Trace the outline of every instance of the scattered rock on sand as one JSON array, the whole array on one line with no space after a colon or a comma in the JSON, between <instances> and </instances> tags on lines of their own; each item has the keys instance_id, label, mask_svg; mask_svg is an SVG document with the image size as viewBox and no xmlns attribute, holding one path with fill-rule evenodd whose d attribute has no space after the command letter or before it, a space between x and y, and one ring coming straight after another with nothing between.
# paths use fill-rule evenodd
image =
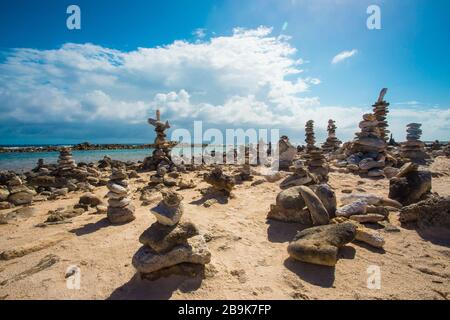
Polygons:
<instances>
[{"instance_id":1,"label":"scattered rock on sand","mask_svg":"<svg viewBox=\"0 0 450 320\"><path fill-rule=\"evenodd\" d=\"M316 194L308 187L304 186L300 186L299 189L300 193L303 198L310 213L313 225L324 225L329 223L329 215L325 207L322 202Z\"/></svg>"},{"instance_id":2,"label":"scattered rock on sand","mask_svg":"<svg viewBox=\"0 0 450 320\"><path fill-rule=\"evenodd\" d=\"M338 255L338 249L342 247L346 244L354 240L356 235L356 226L351 223L341 223L314 227L306 229L297 233L295 237L288 247L288 252L291 257L297 260L304 262L328 266L333 266L337 263Z\"/></svg>"}]
</instances>

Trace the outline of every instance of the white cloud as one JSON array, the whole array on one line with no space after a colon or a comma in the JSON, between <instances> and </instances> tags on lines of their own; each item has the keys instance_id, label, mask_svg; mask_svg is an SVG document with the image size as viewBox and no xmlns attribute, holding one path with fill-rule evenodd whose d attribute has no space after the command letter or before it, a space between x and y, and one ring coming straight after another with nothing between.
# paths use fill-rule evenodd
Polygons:
<instances>
[{"instance_id":1,"label":"white cloud","mask_svg":"<svg viewBox=\"0 0 450 320\"><path fill-rule=\"evenodd\" d=\"M354 49L350 51L343 51L338 54L335 56L333 58L331 62L332 64L336 64L341 62L357 54L358 52L358 50Z\"/></svg>"},{"instance_id":2,"label":"white cloud","mask_svg":"<svg viewBox=\"0 0 450 320\"><path fill-rule=\"evenodd\" d=\"M285 36L272 36L272 28L260 27L256 29L236 28L230 36L216 36L201 42L176 41L166 46L137 49L128 53L91 44L65 44L61 48L52 50L16 49L7 54L6 59L0 66L0 122L19 121L30 125L50 122L96 124L120 121L124 125L142 123L160 107L164 119L188 126L195 120L203 120L208 124L220 126L235 126L274 127L290 131L297 135L296 142L302 142L304 123L310 119L315 120L319 140L323 139L328 118L337 120L339 138L352 139L364 112L370 112L370 107L322 106L319 97L310 94L311 87L320 84L320 80L312 75L303 76L302 64L306 63L289 43L290 38ZM393 108L388 118L397 141L403 139L406 123L414 121L423 121L424 138L440 137L448 138L449 109L437 109L407 110Z\"/></svg>"},{"instance_id":3,"label":"white cloud","mask_svg":"<svg viewBox=\"0 0 450 320\"><path fill-rule=\"evenodd\" d=\"M193 35L200 39L204 38L206 35L206 29L202 28L197 28L193 33Z\"/></svg>"}]
</instances>

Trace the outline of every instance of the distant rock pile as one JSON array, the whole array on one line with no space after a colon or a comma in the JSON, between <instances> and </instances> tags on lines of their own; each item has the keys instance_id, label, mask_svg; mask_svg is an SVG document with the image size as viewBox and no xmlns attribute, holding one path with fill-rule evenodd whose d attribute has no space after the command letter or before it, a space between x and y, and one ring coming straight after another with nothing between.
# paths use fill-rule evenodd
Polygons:
<instances>
[{"instance_id":1,"label":"distant rock pile","mask_svg":"<svg viewBox=\"0 0 450 320\"><path fill-rule=\"evenodd\" d=\"M382 140L388 141L388 137L390 132L387 128L388 128L388 124L386 118L388 112L389 103L387 103L384 99L384 97L387 92L387 88L383 88L380 93L379 97L376 103L372 106L373 108L373 112L378 122L378 127L380 132L380 136Z\"/></svg>"},{"instance_id":2,"label":"distant rock pile","mask_svg":"<svg viewBox=\"0 0 450 320\"><path fill-rule=\"evenodd\" d=\"M421 124L417 123L411 123L407 125L407 130L406 142L401 145L401 155L405 158L412 162L420 164L424 164L429 157L425 151L425 145L420 139L422 132L421 128Z\"/></svg>"},{"instance_id":3,"label":"distant rock pile","mask_svg":"<svg viewBox=\"0 0 450 320\"><path fill-rule=\"evenodd\" d=\"M107 216L110 222L114 224L120 224L129 222L134 220L135 218L134 214L135 208L131 202L127 180L128 176L124 170L117 169L113 169L112 173L107 184L109 191L107 194L108 200Z\"/></svg>"},{"instance_id":4,"label":"distant rock pile","mask_svg":"<svg viewBox=\"0 0 450 320\"><path fill-rule=\"evenodd\" d=\"M203 177L204 177L205 182L206 182L212 186L216 191L220 191L226 193L224 194L229 195L232 191L235 184L235 183L234 179L230 176L224 174L222 168L216 165L210 173L205 173Z\"/></svg>"},{"instance_id":5,"label":"distant rock pile","mask_svg":"<svg viewBox=\"0 0 450 320\"><path fill-rule=\"evenodd\" d=\"M281 170L289 170L289 168L292 164L292 162L294 158L297 154L297 150L290 142L288 137L286 136L282 136L279 141L278 144L278 160L274 160L279 162L278 163L278 168Z\"/></svg>"},{"instance_id":6,"label":"distant rock pile","mask_svg":"<svg viewBox=\"0 0 450 320\"><path fill-rule=\"evenodd\" d=\"M74 159L73 158L70 148L62 148L59 153L58 164L58 170L63 174L76 168L76 164Z\"/></svg>"},{"instance_id":7,"label":"distant rock pile","mask_svg":"<svg viewBox=\"0 0 450 320\"><path fill-rule=\"evenodd\" d=\"M175 274L194 276L204 273L204 266L210 262L211 254L207 246L204 238L193 223L185 220L181 220L184 210L182 201L183 197L174 191L163 192L163 200L150 212L156 216L157 221L141 234L139 240L143 245L135 254L132 260L132 264L142 277L151 280Z\"/></svg>"},{"instance_id":8,"label":"distant rock pile","mask_svg":"<svg viewBox=\"0 0 450 320\"><path fill-rule=\"evenodd\" d=\"M305 158L307 159L308 171L316 177L318 181L323 182L328 181L328 175L329 169L325 158L321 150L315 146L314 123L313 119L306 122L305 131L306 137L305 142L307 143L306 148L306 153Z\"/></svg>"},{"instance_id":9,"label":"distant rock pile","mask_svg":"<svg viewBox=\"0 0 450 320\"><path fill-rule=\"evenodd\" d=\"M36 195L36 192L24 185L20 177L18 176L13 176L8 182L8 188L9 194L7 198L9 202L15 205L19 205L30 204L33 200L33 196Z\"/></svg>"},{"instance_id":10,"label":"distant rock pile","mask_svg":"<svg viewBox=\"0 0 450 320\"><path fill-rule=\"evenodd\" d=\"M313 184L317 181L314 178L304 166L303 162L300 160L296 160L289 170L293 172L293 174L281 182L280 187L282 189L286 189L295 186L299 186L304 185Z\"/></svg>"},{"instance_id":11,"label":"distant rock pile","mask_svg":"<svg viewBox=\"0 0 450 320\"><path fill-rule=\"evenodd\" d=\"M322 150L327 153L330 153L338 149L342 142L336 137L336 128L335 121L331 119L328 122L327 130L328 134L328 136L325 142L322 146Z\"/></svg>"}]
</instances>

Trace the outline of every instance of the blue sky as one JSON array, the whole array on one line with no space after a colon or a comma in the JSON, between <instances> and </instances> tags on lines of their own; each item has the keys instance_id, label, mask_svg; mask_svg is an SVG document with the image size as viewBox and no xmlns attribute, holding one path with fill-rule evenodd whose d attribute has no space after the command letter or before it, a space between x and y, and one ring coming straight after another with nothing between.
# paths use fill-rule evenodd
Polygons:
<instances>
[{"instance_id":1,"label":"blue sky","mask_svg":"<svg viewBox=\"0 0 450 320\"><path fill-rule=\"evenodd\" d=\"M193 120L203 120L206 128L278 128L295 142L302 143L306 120L315 119L318 139L324 140L327 119L337 119L338 135L343 140L351 140L363 113L368 112L382 87L389 87L386 99L392 104L388 120L396 140L403 141L405 134L405 124L414 121L423 123L424 140L437 139L450 140L450 40L450 2L445 0L392 0L388 1L333 0L165 1L27 1L19 0L0 2L0 144L59 143L75 143L85 141L103 143L124 142L152 142L153 132L145 120L159 107L175 128L191 128ZM67 30L66 25L66 7L75 3L81 7L81 30ZM370 30L366 28L367 7L373 3L381 8L381 30ZM333 57L346 52L353 52L352 56L332 64Z\"/></svg>"}]
</instances>

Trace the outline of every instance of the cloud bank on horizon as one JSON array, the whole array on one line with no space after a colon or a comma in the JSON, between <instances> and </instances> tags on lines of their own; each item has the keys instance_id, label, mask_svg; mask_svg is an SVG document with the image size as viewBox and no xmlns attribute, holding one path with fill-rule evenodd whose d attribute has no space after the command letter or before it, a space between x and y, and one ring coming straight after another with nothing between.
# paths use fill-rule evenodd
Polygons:
<instances>
[{"instance_id":1,"label":"cloud bank on horizon","mask_svg":"<svg viewBox=\"0 0 450 320\"><path fill-rule=\"evenodd\" d=\"M352 139L364 112L371 112L371 101L367 101L367 106L329 106L321 105L319 96L311 94L313 86L320 85L320 79L303 70L304 60L300 58L297 49L290 44L290 38L284 35L274 36L271 28L263 26L255 29L235 28L231 35L216 36L204 41L205 30L196 31L198 38L192 42L179 40L161 47L141 48L127 52L87 43L83 44L66 43L57 49L45 50L22 48L11 50L0 65L0 123L16 122L32 127L48 123L95 125L110 122L119 122L126 127L141 124L159 108L164 116L179 127L191 125L194 120L201 120L219 128L230 127L279 128L282 134L284 130L298 131L298 137L292 140L299 142L303 140L302 134L305 121L313 119L319 132L324 133L329 117L337 121L339 138ZM424 129L424 139L438 138L449 139L450 109L422 108L418 105L402 105L392 109L388 119L392 131L397 140L403 140L405 133L405 125L410 122L422 122ZM333 65L358 53L354 50L341 52L332 59ZM319 139L324 138L324 134L319 134ZM374 91L374 101L377 95Z\"/></svg>"}]
</instances>

